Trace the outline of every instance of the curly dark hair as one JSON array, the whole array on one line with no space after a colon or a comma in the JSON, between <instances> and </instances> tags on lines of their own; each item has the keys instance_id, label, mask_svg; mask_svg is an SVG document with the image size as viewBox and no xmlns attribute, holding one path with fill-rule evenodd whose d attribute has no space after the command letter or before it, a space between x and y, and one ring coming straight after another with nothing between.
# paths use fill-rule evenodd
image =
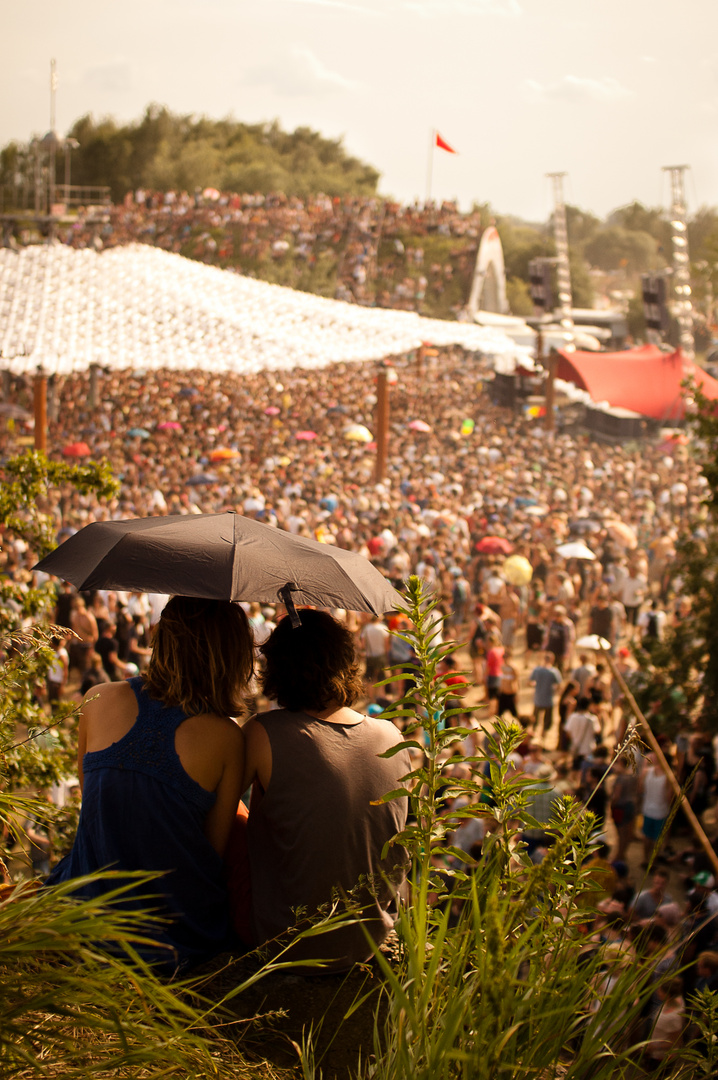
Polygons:
<instances>
[{"instance_id":1,"label":"curly dark hair","mask_svg":"<svg viewBox=\"0 0 718 1080\"><path fill-rule=\"evenodd\" d=\"M173 596L163 610L153 641L151 658L144 679L144 684L151 697L169 706L180 706L188 716L212 713L223 716L239 716L246 710L243 698L253 673L254 651L252 635L245 612L238 604L225 601L179 596Z\"/></svg>"},{"instance_id":2,"label":"curly dark hair","mask_svg":"<svg viewBox=\"0 0 718 1080\"><path fill-rule=\"evenodd\" d=\"M334 706L340 707L353 705L362 691L362 682L355 654L353 635L344 626L327 613L310 609L301 609L301 626L293 628L289 617L284 617L260 649L266 661L266 668L261 679L263 692L270 700L276 700L280 707L295 711L304 709L321 710Z\"/></svg>"}]
</instances>

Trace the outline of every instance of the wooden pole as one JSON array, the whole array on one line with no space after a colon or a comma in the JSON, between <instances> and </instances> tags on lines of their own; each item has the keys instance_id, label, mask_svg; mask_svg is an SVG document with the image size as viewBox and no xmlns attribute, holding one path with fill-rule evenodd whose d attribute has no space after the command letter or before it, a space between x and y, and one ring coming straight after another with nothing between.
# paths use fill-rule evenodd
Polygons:
<instances>
[{"instance_id":1,"label":"wooden pole","mask_svg":"<svg viewBox=\"0 0 718 1080\"><path fill-rule=\"evenodd\" d=\"M430 139L427 172L427 189L426 202L428 203L431 199L433 172L433 158L436 141L436 130L431 128L430 135Z\"/></svg>"},{"instance_id":2,"label":"wooden pole","mask_svg":"<svg viewBox=\"0 0 718 1080\"><path fill-rule=\"evenodd\" d=\"M554 389L555 376L557 364L557 355L555 350L551 349L549 353L547 365L547 373L545 385L545 430L548 432L554 432L554 402L555 398Z\"/></svg>"},{"instance_id":3,"label":"wooden pole","mask_svg":"<svg viewBox=\"0 0 718 1080\"><path fill-rule=\"evenodd\" d=\"M36 451L46 452L47 446L47 378L43 369L39 368L34 380L34 419L35 423L34 434L34 443Z\"/></svg>"},{"instance_id":4,"label":"wooden pole","mask_svg":"<svg viewBox=\"0 0 718 1080\"><path fill-rule=\"evenodd\" d=\"M99 379L100 371L98 363L91 363L89 369L89 398L88 403L91 410L97 409L99 402Z\"/></svg>"},{"instance_id":5,"label":"wooden pole","mask_svg":"<svg viewBox=\"0 0 718 1080\"><path fill-rule=\"evenodd\" d=\"M380 368L377 374L377 395L375 429L376 449L375 482L379 483L383 480L386 468L388 445L389 418L388 383L386 368Z\"/></svg>"},{"instance_id":6,"label":"wooden pole","mask_svg":"<svg viewBox=\"0 0 718 1080\"><path fill-rule=\"evenodd\" d=\"M718 880L718 857L667 761L646 718L641 711L617 666L615 660L607 650L602 650L606 658L612 673L627 701L634 716L638 721L653 752L661 768L669 782L694 833L711 863L716 880Z\"/></svg>"}]
</instances>

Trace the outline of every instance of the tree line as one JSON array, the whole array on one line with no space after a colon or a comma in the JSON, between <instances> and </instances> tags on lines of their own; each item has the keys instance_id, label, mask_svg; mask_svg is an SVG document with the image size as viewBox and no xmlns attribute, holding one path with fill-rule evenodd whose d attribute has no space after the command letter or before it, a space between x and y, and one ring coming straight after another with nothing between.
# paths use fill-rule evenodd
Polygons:
<instances>
[{"instance_id":1,"label":"tree line","mask_svg":"<svg viewBox=\"0 0 718 1080\"><path fill-rule=\"evenodd\" d=\"M109 187L113 201L119 204L128 192L140 189L195 192L210 187L223 191L265 194L277 192L306 199L320 192L333 197L376 197L380 172L346 152L341 139L329 139L305 126L286 133L277 122L246 124L229 117L221 120L177 114L153 103L138 120L122 124L113 119L84 116L74 123L67 136L78 144L71 152L72 184ZM576 307L592 307L596 293L634 295L629 304L629 329L636 337L644 334L639 275L662 270L671 264L671 227L667 211L635 201L613 211L605 220L577 207L567 206L573 300ZM504 250L510 307L515 315L534 313L529 288L529 263L534 257L555 255L551 220L540 225L495 212L489 204L479 205L482 223L496 220ZM699 349L710 347L714 296L718 290L718 208L702 207L688 220L688 249L691 255L695 307L706 319L697 323ZM0 187L4 209L31 206L36 164L33 145L11 142L0 150ZM471 283L470 256L476 252L477 238L456 237L453 244L442 244L441 261L451 259L457 286L432 302L429 314L448 317ZM327 282L314 282L303 270L299 287L324 292ZM279 271L268 261L266 267L250 267L252 273L273 280ZM401 234L405 247L426 246L425 238ZM56 155L57 182L64 177L64 154ZM289 284L297 276L284 269Z\"/></svg>"}]
</instances>

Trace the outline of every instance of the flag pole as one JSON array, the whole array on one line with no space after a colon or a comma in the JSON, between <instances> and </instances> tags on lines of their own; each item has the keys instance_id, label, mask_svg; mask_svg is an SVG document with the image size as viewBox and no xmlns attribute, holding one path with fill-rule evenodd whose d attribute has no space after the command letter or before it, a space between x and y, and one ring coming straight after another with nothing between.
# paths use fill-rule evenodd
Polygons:
<instances>
[{"instance_id":1,"label":"flag pole","mask_svg":"<svg viewBox=\"0 0 718 1080\"><path fill-rule=\"evenodd\" d=\"M426 201L427 203L431 200L432 182L433 157L436 140L436 130L432 128L430 131L430 139L427 174L427 190Z\"/></svg>"}]
</instances>

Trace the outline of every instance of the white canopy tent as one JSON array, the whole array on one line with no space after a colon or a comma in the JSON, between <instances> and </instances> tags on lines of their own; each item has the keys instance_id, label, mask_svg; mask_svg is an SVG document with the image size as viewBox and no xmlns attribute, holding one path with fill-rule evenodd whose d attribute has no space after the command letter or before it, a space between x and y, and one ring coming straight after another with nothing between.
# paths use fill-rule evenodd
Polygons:
<instances>
[{"instance_id":1,"label":"white canopy tent","mask_svg":"<svg viewBox=\"0 0 718 1080\"><path fill-rule=\"evenodd\" d=\"M40 363L49 374L80 371L95 363L114 368L199 368L243 372L297 367L314 368L337 362L375 361L413 349L426 341L438 346L457 344L493 357L519 361L529 353L497 328L422 318L414 313L364 307L323 298L241 276L144 245L117 247L101 253L55 244L0 250L0 348L3 366L16 373L35 370Z\"/></svg>"}]
</instances>

